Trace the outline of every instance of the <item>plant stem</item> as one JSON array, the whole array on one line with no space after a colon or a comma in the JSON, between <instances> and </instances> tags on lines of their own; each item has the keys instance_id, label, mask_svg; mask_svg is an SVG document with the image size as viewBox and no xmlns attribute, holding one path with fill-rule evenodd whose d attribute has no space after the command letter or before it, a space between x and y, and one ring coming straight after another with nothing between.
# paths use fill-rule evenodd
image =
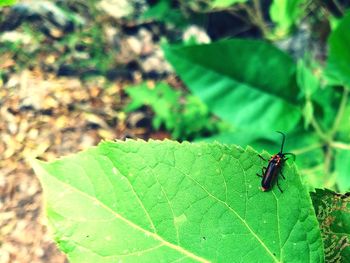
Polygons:
<instances>
[{"instance_id":1,"label":"plant stem","mask_svg":"<svg viewBox=\"0 0 350 263\"><path fill-rule=\"evenodd\" d=\"M319 143L316 144L312 145L311 145L307 147L302 148L294 150L293 151L294 154L299 155L300 155L313 150L321 147L323 145Z\"/></svg>"},{"instance_id":2,"label":"plant stem","mask_svg":"<svg viewBox=\"0 0 350 263\"><path fill-rule=\"evenodd\" d=\"M323 168L323 164L319 164L321 165L317 165L313 167L306 169L301 169L301 173L304 174L312 174L317 171L321 171Z\"/></svg>"},{"instance_id":3,"label":"plant stem","mask_svg":"<svg viewBox=\"0 0 350 263\"><path fill-rule=\"evenodd\" d=\"M333 2L338 10L343 16L344 14L344 13L343 9L341 5L338 1L339 0L333 0Z\"/></svg>"},{"instance_id":4,"label":"plant stem","mask_svg":"<svg viewBox=\"0 0 350 263\"><path fill-rule=\"evenodd\" d=\"M256 22L256 23L260 28L265 38L269 35L269 31L268 27L265 22L263 15L261 11L262 9L261 10L260 0L253 0L254 9L255 13L254 20L252 20Z\"/></svg>"},{"instance_id":5,"label":"plant stem","mask_svg":"<svg viewBox=\"0 0 350 263\"><path fill-rule=\"evenodd\" d=\"M333 159L332 149L331 147L327 147L325 154L324 169L324 185L327 185L328 181L329 181L331 165L332 157Z\"/></svg>"},{"instance_id":6,"label":"plant stem","mask_svg":"<svg viewBox=\"0 0 350 263\"><path fill-rule=\"evenodd\" d=\"M350 145L342 143L343 142L332 141L331 143L330 141L330 146L334 148L346 150L350 150Z\"/></svg>"},{"instance_id":7,"label":"plant stem","mask_svg":"<svg viewBox=\"0 0 350 263\"><path fill-rule=\"evenodd\" d=\"M313 115L310 122L313 127L318 135L324 140L327 142L331 141L330 140L330 138L331 137L327 136L327 134L323 132L319 125L314 116Z\"/></svg>"}]
</instances>

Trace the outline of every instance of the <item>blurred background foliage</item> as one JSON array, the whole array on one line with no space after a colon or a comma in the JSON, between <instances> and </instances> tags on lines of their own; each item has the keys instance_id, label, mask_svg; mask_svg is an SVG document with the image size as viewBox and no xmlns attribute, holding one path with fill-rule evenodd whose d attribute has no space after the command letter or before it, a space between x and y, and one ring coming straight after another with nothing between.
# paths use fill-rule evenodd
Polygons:
<instances>
[{"instance_id":1,"label":"blurred background foliage","mask_svg":"<svg viewBox=\"0 0 350 263\"><path fill-rule=\"evenodd\" d=\"M2 120L0 131L3 138L10 138L12 126L19 113L31 111L36 117L44 115L57 125L62 135L73 130L80 139L92 130L96 130L93 141L80 147L68 146L63 138L59 147L51 147L57 135L50 130L47 143L40 132L34 133L41 148L34 154L32 148L28 151L33 155L43 157L54 148L57 156L96 144L101 139L148 138L199 141L216 141L243 146L249 145L260 151L266 150L272 155L279 150L281 138L275 131L283 131L287 136L285 150L296 154L296 162L304 181L310 189L325 187L340 192L350 191L350 104L349 99L350 77L350 2L343 0L189 0L98 0L10 1L0 1L0 57L0 72ZM22 96L23 74L33 76L41 83L54 79L59 81L49 95L41 95L46 86L31 85L40 89L26 90L26 96ZM4 159L18 155L16 161L21 160L27 135L16 136L14 151L8 139L0 144ZM25 117L16 123L20 128L29 118ZM14 106L13 94L20 94ZM71 85L72 89L65 89L63 94L61 89ZM45 103L36 103L39 99L45 99ZM76 79L79 83L78 87L72 84Z\"/></svg>"},{"instance_id":2,"label":"blurred background foliage","mask_svg":"<svg viewBox=\"0 0 350 263\"><path fill-rule=\"evenodd\" d=\"M348 159L350 135L348 92L350 81L349 32L350 16L346 12L348 5L347 1L256 1L199 0L185 1L162 0L156 1L72 1L23 1L2 10L1 23L1 54L9 54L15 60L12 66L2 67L1 73L4 83L11 72L39 66L44 72L51 72L59 76L74 76L86 81L92 78L103 77L109 82L122 80L131 86L124 89L129 101L123 108L127 114L137 111L146 112L151 115L149 129L168 132L170 137L177 140L216 140L226 143L234 143L243 146L247 145L274 153L278 149L279 137L274 131L279 130L287 133L287 149L298 154L297 162L306 182L312 187L326 187L342 191L348 190L350 186ZM179 76L178 83L166 83L167 78L175 73Z\"/></svg>"}]
</instances>

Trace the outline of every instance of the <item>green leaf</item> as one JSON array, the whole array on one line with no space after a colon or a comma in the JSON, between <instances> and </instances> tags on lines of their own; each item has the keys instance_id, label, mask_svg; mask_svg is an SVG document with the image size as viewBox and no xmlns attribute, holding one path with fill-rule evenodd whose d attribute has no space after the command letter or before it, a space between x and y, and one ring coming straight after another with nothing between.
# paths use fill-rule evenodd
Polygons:
<instances>
[{"instance_id":1,"label":"green leaf","mask_svg":"<svg viewBox=\"0 0 350 263\"><path fill-rule=\"evenodd\" d=\"M0 0L0 7L3 6L8 6L13 5L18 1L14 0Z\"/></svg>"},{"instance_id":2,"label":"green leaf","mask_svg":"<svg viewBox=\"0 0 350 263\"><path fill-rule=\"evenodd\" d=\"M325 249L325 254L326 262L350 262L350 192L344 195L338 194L326 189L327 190L316 189L316 192L311 193L312 200L321 229L322 236Z\"/></svg>"},{"instance_id":3,"label":"green leaf","mask_svg":"<svg viewBox=\"0 0 350 263\"><path fill-rule=\"evenodd\" d=\"M326 131L331 129L337 114L340 102L343 95L342 92L344 90L330 86L326 86L317 90L312 96L313 107L314 111L314 115L316 118L322 129Z\"/></svg>"},{"instance_id":4,"label":"green leaf","mask_svg":"<svg viewBox=\"0 0 350 263\"><path fill-rule=\"evenodd\" d=\"M347 104L345 107L342 117L339 123L338 129L338 141L340 138L340 140L348 143L349 141L350 143L350 104Z\"/></svg>"},{"instance_id":5,"label":"green leaf","mask_svg":"<svg viewBox=\"0 0 350 263\"><path fill-rule=\"evenodd\" d=\"M246 0L213 0L211 4L212 7L224 8L239 3L243 3L248 1Z\"/></svg>"},{"instance_id":6,"label":"green leaf","mask_svg":"<svg viewBox=\"0 0 350 263\"><path fill-rule=\"evenodd\" d=\"M329 49L327 64L326 73L329 83L336 84L341 84L350 87L350 48L349 50L350 42L350 30L349 32L350 24L350 13L348 13L341 21L339 25L336 28L331 34L328 41Z\"/></svg>"},{"instance_id":7,"label":"green leaf","mask_svg":"<svg viewBox=\"0 0 350 263\"><path fill-rule=\"evenodd\" d=\"M323 251L320 233L309 195L303 186L294 166L285 165L284 170L285 180L279 180L284 193L280 193L276 186L269 192L261 192L260 187L260 179L256 175L266 163L261 160L256 152L250 148L244 150L236 146L228 146L215 143L186 143L150 141L148 142L129 140L125 142L103 142L99 146L72 156L49 163L35 163L34 168L43 186L48 218L61 250L66 253L71 262L171 262L175 261L198 262L254 262L258 259L262 262L323 262Z\"/></svg>"},{"instance_id":8,"label":"green leaf","mask_svg":"<svg viewBox=\"0 0 350 263\"><path fill-rule=\"evenodd\" d=\"M153 20L162 22L175 25L179 27L185 26L187 24L187 20L181 12L180 9L174 8L169 0L160 0L159 2L152 6L142 14L141 18L140 18L142 21L147 20Z\"/></svg>"},{"instance_id":9,"label":"green leaf","mask_svg":"<svg viewBox=\"0 0 350 263\"><path fill-rule=\"evenodd\" d=\"M342 193L343 192L350 191L350 150L345 150L337 149L336 153L335 162L336 174L337 172L336 180L338 187Z\"/></svg>"},{"instance_id":10,"label":"green leaf","mask_svg":"<svg viewBox=\"0 0 350 263\"><path fill-rule=\"evenodd\" d=\"M153 87L148 86L146 82L135 86L130 86L125 89L126 93L130 96L131 100L125 107L124 110L128 112L135 110L145 105L149 106L154 111L153 124L154 129L159 129L163 123L166 129L171 132L174 139L192 139L201 135L202 134L212 134L225 129L225 126L220 122L211 117L207 106L196 96L182 94L179 90L175 90L167 84L162 82L159 82Z\"/></svg>"},{"instance_id":11,"label":"green leaf","mask_svg":"<svg viewBox=\"0 0 350 263\"><path fill-rule=\"evenodd\" d=\"M165 83L160 82L156 86L152 87L148 86L147 83L142 83L138 85L134 86L130 86L125 89L126 92L131 98L130 104L129 102L124 109L126 112L130 112L139 108L144 105L150 106L155 113L155 116L153 120L153 126L157 129L159 129L162 123L165 123L166 128L170 130L174 129L177 123L174 113L180 111L179 106L180 92L173 89Z\"/></svg>"},{"instance_id":12,"label":"green leaf","mask_svg":"<svg viewBox=\"0 0 350 263\"><path fill-rule=\"evenodd\" d=\"M166 56L173 66L178 74L184 81L192 92L201 98L208 106L210 110L226 121L238 128L263 130L267 131L278 130L290 131L295 127L301 116L301 111L297 105L296 66L290 57L276 48L262 41L233 39L217 42L212 44L202 45L164 47Z\"/></svg>"},{"instance_id":13,"label":"green leaf","mask_svg":"<svg viewBox=\"0 0 350 263\"><path fill-rule=\"evenodd\" d=\"M297 81L298 85L301 90L304 97L309 97L314 93L320 88L320 83L319 78L315 76L313 70L312 72L311 67L307 61L303 60L299 60L297 66Z\"/></svg>"},{"instance_id":14,"label":"green leaf","mask_svg":"<svg viewBox=\"0 0 350 263\"><path fill-rule=\"evenodd\" d=\"M301 6L308 2L305 0L274 0L270 8L270 14L272 21L276 23L277 28L275 30L275 34L278 36L284 36L289 33L292 26L299 22L299 20L304 11L304 7Z\"/></svg>"},{"instance_id":15,"label":"green leaf","mask_svg":"<svg viewBox=\"0 0 350 263\"><path fill-rule=\"evenodd\" d=\"M314 75L309 64L307 60L299 60L297 66L297 82L301 92L299 96L303 98L305 102L302 112L304 117L304 129L307 130L314 116L314 107L311 101L312 96L320 87L320 82L318 78Z\"/></svg>"},{"instance_id":16,"label":"green leaf","mask_svg":"<svg viewBox=\"0 0 350 263\"><path fill-rule=\"evenodd\" d=\"M311 101L307 100L303 109L304 123L304 129L307 130L311 123L314 115L314 110L313 105Z\"/></svg>"}]
</instances>

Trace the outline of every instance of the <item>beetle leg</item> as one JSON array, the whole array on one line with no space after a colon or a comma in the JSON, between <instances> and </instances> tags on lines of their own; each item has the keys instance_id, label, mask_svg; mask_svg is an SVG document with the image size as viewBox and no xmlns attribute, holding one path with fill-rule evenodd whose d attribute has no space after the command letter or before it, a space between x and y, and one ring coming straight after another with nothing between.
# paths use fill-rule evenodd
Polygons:
<instances>
[{"instance_id":1,"label":"beetle leg","mask_svg":"<svg viewBox=\"0 0 350 263\"><path fill-rule=\"evenodd\" d=\"M281 170L280 173L283 179L285 180L286 179Z\"/></svg>"},{"instance_id":2,"label":"beetle leg","mask_svg":"<svg viewBox=\"0 0 350 263\"><path fill-rule=\"evenodd\" d=\"M296 155L292 153L285 153L282 155L289 155L293 156L293 160L295 161L296 157Z\"/></svg>"},{"instance_id":3,"label":"beetle leg","mask_svg":"<svg viewBox=\"0 0 350 263\"><path fill-rule=\"evenodd\" d=\"M282 188L281 190L280 186L278 182L278 177L276 183L281 193L283 193Z\"/></svg>"},{"instance_id":4,"label":"beetle leg","mask_svg":"<svg viewBox=\"0 0 350 263\"><path fill-rule=\"evenodd\" d=\"M267 161L264 157L259 154L258 155L262 160Z\"/></svg>"},{"instance_id":5,"label":"beetle leg","mask_svg":"<svg viewBox=\"0 0 350 263\"><path fill-rule=\"evenodd\" d=\"M257 173L257 176L261 177L262 179L263 175L264 174L265 174L267 168L265 167L263 167L262 170L262 175L261 175Z\"/></svg>"}]
</instances>

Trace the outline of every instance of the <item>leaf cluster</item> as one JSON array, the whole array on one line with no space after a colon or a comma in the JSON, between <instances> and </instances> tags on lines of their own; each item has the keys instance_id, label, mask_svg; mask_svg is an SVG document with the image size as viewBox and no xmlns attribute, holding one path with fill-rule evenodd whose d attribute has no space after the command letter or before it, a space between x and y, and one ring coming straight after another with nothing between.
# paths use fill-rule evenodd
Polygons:
<instances>
[{"instance_id":1,"label":"leaf cluster","mask_svg":"<svg viewBox=\"0 0 350 263\"><path fill-rule=\"evenodd\" d=\"M126 105L124 109L127 113L138 109L144 106L150 107L154 113L152 121L153 128L159 129L163 126L167 131L171 132L172 138L180 140L192 140L198 137L210 134L215 134L224 128L223 124L215 120L209 113L208 107L197 97L172 88L164 82L160 82L151 88L147 83L142 83L138 85L125 88L126 92L130 98L130 102Z\"/></svg>"}]
</instances>

